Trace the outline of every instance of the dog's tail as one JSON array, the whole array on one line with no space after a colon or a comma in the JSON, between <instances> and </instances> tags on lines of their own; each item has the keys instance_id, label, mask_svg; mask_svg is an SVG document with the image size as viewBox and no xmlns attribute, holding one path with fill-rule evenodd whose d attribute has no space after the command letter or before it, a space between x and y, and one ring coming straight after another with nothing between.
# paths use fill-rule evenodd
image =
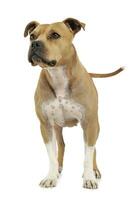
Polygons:
<instances>
[{"instance_id":1,"label":"dog's tail","mask_svg":"<svg viewBox=\"0 0 138 200\"><path fill-rule=\"evenodd\" d=\"M125 69L123 68L125 67L122 67L117 70L113 72L104 74L90 73L89 72L90 77L95 78L103 78L110 77L116 75Z\"/></svg>"}]
</instances>

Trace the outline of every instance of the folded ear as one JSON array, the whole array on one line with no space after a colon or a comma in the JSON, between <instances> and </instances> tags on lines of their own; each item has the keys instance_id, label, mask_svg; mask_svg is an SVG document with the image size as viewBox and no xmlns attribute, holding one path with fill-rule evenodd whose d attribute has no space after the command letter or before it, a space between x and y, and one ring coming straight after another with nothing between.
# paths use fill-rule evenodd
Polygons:
<instances>
[{"instance_id":1,"label":"folded ear","mask_svg":"<svg viewBox=\"0 0 138 200\"><path fill-rule=\"evenodd\" d=\"M73 32L74 35L81 30L82 27L84 31L85 29L85 24L81 22L76 19L72 18L68 18L63 21L67 27L68 27L71 32Z\"/></svg>"},{"instance_id":2,"label":"folded ear","mask_svg":"<svg viewBox=\"0 0 138 200\"><path fill-rule=\"evenodd\" d=\"M31 21L33 22L28 23L25 29L24 33L24 37L25 37L29 34L27 33L31 33L39 24L39 23L35 21Z\"/></svg>"}]
</instances>

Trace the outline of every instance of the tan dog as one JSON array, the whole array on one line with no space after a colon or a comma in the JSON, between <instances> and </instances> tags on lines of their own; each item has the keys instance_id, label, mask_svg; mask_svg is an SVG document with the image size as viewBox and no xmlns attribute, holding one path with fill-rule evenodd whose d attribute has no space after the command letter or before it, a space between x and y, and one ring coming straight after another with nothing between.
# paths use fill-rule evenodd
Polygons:
<instances>
[{"instance_id":1,"label":"tan dog","mask_svg":"<svg viewBox=\"0 0 138 200\"><path fill-rule=\"evenodd\" d=\"M61 22L50 24L40 24L34 21L28 24L25 29L24 36L26 37L29 32L31 42L28 57L29 61L34 66L39 65L42 69L35 94L35 100L36 112L39 119L42 136L46 145L50 163L49 173L45 179L41 181L40 185L43 187L52 187L56 186L58 180L59 174L62 171L64 151L65 146L62 134L63 127L71 127L80 122L82 128L84 133L85 151L84 171L83 178L83 187L88 188L97 188L97 181L101 176L96 163L96 150L95 145L99 133L98 110L98 98L96 89L91 77L106 77L114 75L123 70L122 68L110 74L98 74L88 73L79 60L75 49L72 43L72 41L76 33L85 28L85 24L73 18L69 18Z\"/></svg>"}]
</instances>

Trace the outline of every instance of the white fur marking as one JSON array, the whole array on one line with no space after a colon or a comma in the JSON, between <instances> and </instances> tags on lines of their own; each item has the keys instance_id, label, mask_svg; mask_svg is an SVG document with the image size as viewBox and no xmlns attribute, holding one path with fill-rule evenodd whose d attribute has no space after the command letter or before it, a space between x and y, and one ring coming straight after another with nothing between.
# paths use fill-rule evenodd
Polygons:
<instances>
[{"instance_id":1,"label":"white fur marking","mask_svg":"<svg viewBox=\"0 0 138 200\"><path fill-rule=\"evenodd\" d=\"M63 127L65 123L66 120L75 119L76 119L79 121L83 120L84 110L83 106L77 103L72 99L69 97L68 80L66 73L66 66L59 66L57 67L48 67L47 70L50 75L52 79L52 82L57 98L50 100L46 102L43 102L42 106L42 110L44 114L48 118L51 125L52 125L55 123Z\"/></svg>"},{"instance_id":2,"label":"white fur marking","mask_svg":"<svg viewBox=\"0 0 138 200\"><path fill-rule=\"evenodd\" d=\"M58 166L57 153L55 133L54 128L52 128L52 140L48 143L46 145L47 150L49 158L49 171L47 176L41 181L40 186L45 187L55 187L57 183L58 175L59 177Z\"/></svg>"},{"instance_id":3,"label":"white fur marking","mask_svg":"<svg viewBox=\"0 0 138 200\"><path fill-rule=\"evenodd\" d=\"M66 73L64 69L67 67L65 66L59 66L57 67L48 67L47 70L49 73L52 79L54 88L56 93L56 96L59 97L66 97L66 96L68 93L68 81Z\"/></svg>"},{"instance_id":4,"label":"white fur marking","mask_svg":"<svg viewBox=\"0 0 138 200\"><path fill-rule=\"evenodd\" d=\"M57 156L56 139L54 128L52 128L52 133L53 131L52 137L52 141L50 141L50 142L46 144L47 152L48 152L49 160L50 163L48 176L49 178L56 177L57 177L58 173L58 163Z\"/></svg>"},{"instance_id":5,"label":"white fur marking","mask_svg":"<svg viewBox=\"0 0 138 200\"><path fill-rule=\"evenodd\" d=\"M53 125L55 123L62 127L63 126L64 126L66 120L73 119L78 119L76 120L81 121L83 117L84 110L82 106L79 104L70 99L60 98L60 102L59 99L59 98L56 99L52 101L49 101L48 104L45 101L42 105L42 109L45 116L46 115L48 118L51 125ZM68 102L68 103L65 102L69 101Z\"/></svg>"},{"instance_id":6,"label":"white fur marking","mask_svg":"<svg viewBox=\"0 0 138 200\"><path fill-rule=\"evenodd\" d=\"M85 154L84 169L84 174L83 179L84 179L83 181L84 187L89 188L97 188L97 184L95 176L93 169L93 165L94 153L95 147L93 146L88 146L86 143L85 150Z\"/></svg>"}]
</instances>

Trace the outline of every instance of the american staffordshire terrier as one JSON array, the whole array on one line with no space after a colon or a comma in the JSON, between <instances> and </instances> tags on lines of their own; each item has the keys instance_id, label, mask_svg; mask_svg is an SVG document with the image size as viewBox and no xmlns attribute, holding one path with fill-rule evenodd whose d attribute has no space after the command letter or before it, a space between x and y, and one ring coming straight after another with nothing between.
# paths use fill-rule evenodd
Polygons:
<instances>
[{"instance_id":1,"label":"american staffordshire terrier","mask_svg":"<svg viewBox=\"0 0 138 200\"><path fill-rule=\"evenodd\" d=\"M100 74L88 73L80 61L72 41L74 37L81 29L85 29L85 24L73 18L68 18L61 22L49 24L40 24L35 21L30 22L26 27L24 32L24 36L30 35L30 46L28 56L29 62L34 66L38 65L42 68L35 94L35 106L37 115L40 121L40 127L43 139L46 146L49 158L49 171L47 177L40 182L40 186L45 187L56 187L58 179L63 167L63 159L65 146L62 134L63 127L71 127L77 125L78 121L80 123L84 133L85 153L83 181L83 188L96 189L98 186L97 179L102 178L96 162L96 143L99 133L98 110L98 98L95 86L91 77L109 77L119 73L124 69L121 68L114 72L107 74Z\"/></svg>"}]
</instances>

